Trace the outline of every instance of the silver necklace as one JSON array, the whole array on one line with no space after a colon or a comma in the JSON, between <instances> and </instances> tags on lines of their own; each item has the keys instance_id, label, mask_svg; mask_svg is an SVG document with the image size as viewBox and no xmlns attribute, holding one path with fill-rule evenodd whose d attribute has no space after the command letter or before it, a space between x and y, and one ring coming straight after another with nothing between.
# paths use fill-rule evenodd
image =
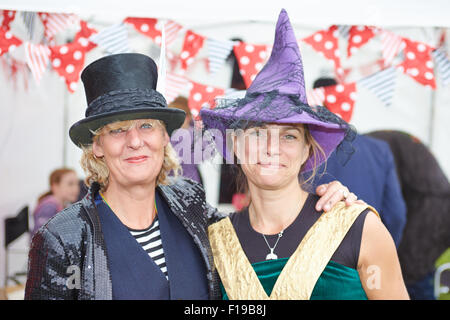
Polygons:
<instances>
[{"instance_id":1,"label":"silver necklace","mask_svg":"<svg viewBox=\"0 0 450 320\"><path fill-rule=\"evenodd\" d=\"M282 230L282 231L278 233L278 238L273 248L271 247L270 246L264 234L262 234L265 241L270 251L267 255L266 258L266 260L273 260L278 259L278 257L274 252L275 249L279 241L283 234L284 230Z\"/></svg>"}]
</instances>

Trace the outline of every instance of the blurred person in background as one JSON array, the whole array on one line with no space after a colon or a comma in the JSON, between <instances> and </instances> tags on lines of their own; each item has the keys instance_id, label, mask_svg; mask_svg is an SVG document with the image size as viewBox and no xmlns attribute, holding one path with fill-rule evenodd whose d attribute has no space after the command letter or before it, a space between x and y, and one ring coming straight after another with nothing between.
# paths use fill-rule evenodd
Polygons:
<instances>
[{"instance_id":1,"label":"blurred person in background","mask_svg":"<svg viewBox=\"0 0 450 320\"><path fill-rule=\"evenodd\" d=\"M435 263L438 258L450 245L450 183L435 157L425 145L417 138L405 132L390 130L370 132L369 136L386 141L390 145L395 161L403 195L407 208L407 217L402 240L398 248L399 257L406 285L411 299L420 300L429 300L434 299L433 280L435 269Z\"/></svg>"},{"instance_id":2,"label":"blurred person in background","mask_svg":"<svg viewBox=\"0 0 450 320\"><path fill-rule=\"evenodd\" d=\"M341 182L345 185L360 198L377 209L384 224L392 236L397 247L400 243L403 231L406 221L406 205L402 195L395 164L393 156L388 144L384 141L363 135L357 134L354 141L352 142L354 150L352 157L345 163L340 160L334 151L325 164L318 169L318 174L313 182L313 186L327 183L333 180L337 180ZM337 81L333 78L329 78L324 77L316 80L313 85L314 89L322 87L337 85Z\"/></svg>"},{"instance_id":3,"label":"blurred person in background","mask_svg":"<svg viewBox=\"0 0 450 320\"><path fill-rule=\"evenodd\" d=\"M182 175L195 181L202 184L202 179L199 171L198 166L195 162L194 153L194 120L190 111L188 104L188 99L184 97L180 96L168 105L169 108L176 108L182 110L186 113L186 117L181 129L188 130L190 139L190 146L182 146L181 144L185 143L184 139L178 139L179 135L172 135L171 139L171 143L174 148L177 152L180 160L180 164L182 169ZM190 152L190 155L184 155L183 152Z\"/></svg>"},{"instance_id":4,"label":"blurred person in background","mask_svg":"<svg viewBox=\"0 0 450 320\"><path fill-rule=\"evenodd\" d=\"M33 213L34 225L32 232L33 236L39 228L47 222L51 218L66 207L76 201L80 191L78 178L76 173L73 169L63 168L54 170L50 175L49 182L50 190L43 194L38 199L38 203Z\"/></svg>"}]
</instances>

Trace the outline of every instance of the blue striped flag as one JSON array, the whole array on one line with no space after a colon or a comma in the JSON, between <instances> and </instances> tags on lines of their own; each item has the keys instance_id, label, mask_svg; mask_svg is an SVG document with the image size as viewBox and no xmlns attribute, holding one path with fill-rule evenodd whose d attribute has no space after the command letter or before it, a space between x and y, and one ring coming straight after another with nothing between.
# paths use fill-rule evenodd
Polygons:
<instances>
[{"instance_id":1,"label":"blue striped flag","mask_svg":"<svg viewBox=\"0 0 450 320\"><path fill-rule=\"evenodd\" d=\"M207 41L208 52L209 66L209 70L211 74L216 73L223 65L226 59L230 53L233 48L234 42L226 40L217 40L208 38Z\"/></svg>"},{"instance_id":2,"label":"blue striped flag","mask_svg":"<svg viewBox=\"0 0 450 320\"><path fill-rule=\"evenodd\" d=\"M25 26L26 27L29 38L28 38L30 41L37 40L32 37L34 37L35 27L35 21L36 13L34 12L21 12L22 19Z\"/></svg>"},{"instance_id":3,"label":"blue striped flag","mask_svg":"<svg viewBox=\"0 0 450 320\"><path fill-rule=\"evenodd\" d=\"M383 103L386 106L390 106L394 95L395 84L396 78L396 71L394 67L390 67L369 76L358 81L358 84L360 84L376 95Z\"/></svg>"},{"instance_id":4,"label":"blue striped flag","mask_svg":"<svg viewBox=\"0 0 450 320\"><path fill-rule=\"evenodd\" d=\"M446 85L450 83L450 60L446 54L445 50L442 46L431 53L433 57L441 78L444 85Z\"/></svg>"},{"instance_id":5,"label":"blue striped flag","mask_svg":"<svg viewBox=\"0 0 450 320\"><path fill-rule=\"evenodd\" d=\"M124 23L120 23L109 27L100 31L99 33L93 35L88 39L101 47L110 54L125 53L130 51L128 40L128 33L126 27Z\"/></svg>"}]
</instances>

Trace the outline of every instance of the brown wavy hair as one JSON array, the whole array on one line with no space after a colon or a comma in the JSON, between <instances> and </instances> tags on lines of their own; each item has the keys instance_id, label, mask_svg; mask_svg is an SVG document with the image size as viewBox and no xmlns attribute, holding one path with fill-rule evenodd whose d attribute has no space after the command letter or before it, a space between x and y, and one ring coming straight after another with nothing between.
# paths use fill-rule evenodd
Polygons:
<instances>
[{"instance_id":1,"label":"brown wavy hair","mask_svg":"<svg viewBox=\"0 0 450 320\"><path fill-rule=\"evenodd\" d=\"M52 172L49 177L49 183L50 189L52 185L59 184L61 181L63 176L69 173L76 173L75 170L68 168L62 168L52 171ZM38 201L38 203L42 201L46 196L52 195L52 193L51 188L50 190L46 192L39 196Z\"/></svg>"}]
</instances>

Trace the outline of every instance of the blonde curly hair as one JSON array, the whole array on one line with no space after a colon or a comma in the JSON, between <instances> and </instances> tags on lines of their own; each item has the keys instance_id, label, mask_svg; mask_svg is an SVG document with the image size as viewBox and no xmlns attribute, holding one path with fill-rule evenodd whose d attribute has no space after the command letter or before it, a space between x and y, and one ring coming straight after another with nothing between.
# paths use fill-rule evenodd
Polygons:
<instances>
[{"instance_id":1,"label":"blonde curly hair","mask_svg":"<svg viewBox=\"0 0 450 320\"><path fill-rule=\"evenodd\" d=\"M80 163L86 175L85 182L86 186L90 186L96 181L100 186L101 191L105 191L108 186L110 172L103 158L96 157L93 152L93 147L91 143L82 147L82 155L80 161ZM164 160L156 181L157 185L167 185L171 183L170 179L168 178L170 173L173 172L174 178L182 174L182 171L178 157L170 142L169 142L164 149ZM105 133L119 128L128 129L134 126L137 120L129 120L125 121L120 121L105 125L95 131L91 131L93 135L93 141L98 142L101 135ZM164 122L158 120L153 120L160 125L160 129L166 131Z\"/></svg>"}]
</instances>

